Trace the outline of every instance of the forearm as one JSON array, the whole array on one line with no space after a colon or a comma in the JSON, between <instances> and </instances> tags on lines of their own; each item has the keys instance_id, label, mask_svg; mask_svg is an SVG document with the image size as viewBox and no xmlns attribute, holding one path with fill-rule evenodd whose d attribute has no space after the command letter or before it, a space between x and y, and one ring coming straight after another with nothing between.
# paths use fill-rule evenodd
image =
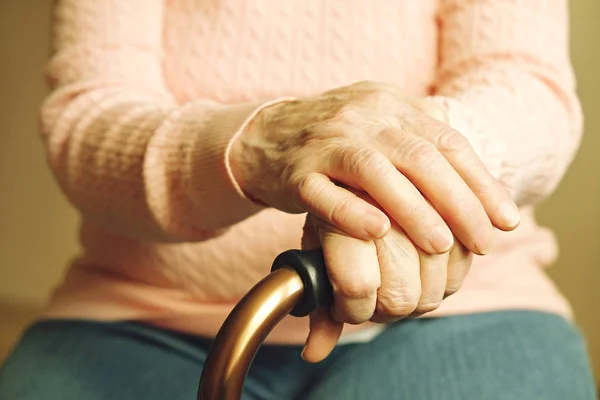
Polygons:
<instances>
[{"instance_id":1,"label":"forearm","mask_svg":"<svg viewBox=\"0 0 600 400\"><path fill-rule=\"evenodd\" d=\"M227 158L229 149L234 137L263 105L259 102L253 104L225 105L197 98L183 104L171 91L164 78L163 62L163 40L164 2L160 0L110 0L89 3L75 0L63 0L56 3L53 31L54 52L46 68L46 75L53 91L43 105L41 115L41 128L50 163L63 190L71 201L86 217L119 232L150 240L179 241L201 240L214 235L261 209L243 195L232 178Z\"/></svg>"},{"instance_id":2,"label":"forearm","mask_svg":"<svg viewBox=\"0 0 600 400\"><path fill-rule=\"evenodd\" d=\"M226 157L227 150L234 135L261 105L255 104L228 106L203 102L193 102L180 106L159 97L131 89L108 85L91 85L87 89L77 85L66 85L49 97L42 108L42 129L50 162L63 190L71 201L88 217L126 233L158 240L179 241L198 240L217 234L223 229L253 214L261 208L240 194L231 178Z\"/></svg>"}]
</instances>

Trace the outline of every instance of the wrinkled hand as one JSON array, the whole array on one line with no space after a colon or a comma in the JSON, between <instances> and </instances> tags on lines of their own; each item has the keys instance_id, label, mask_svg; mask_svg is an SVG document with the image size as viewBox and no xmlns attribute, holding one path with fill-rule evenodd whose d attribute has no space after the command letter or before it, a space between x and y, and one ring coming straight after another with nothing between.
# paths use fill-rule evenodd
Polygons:
<instances>
[{"instance_id":1,"label":"wrinkled hand","mask_svg":"<svg viewBox=\"0 0 600 400\"><path fill-rule=\"evenodd\" d=\"M430 255L419 249L399 226L395 225L385 237L372 241L354 238L325 222L309 214L304 228L303 249L310 249L322 246L329 276L333 289L333 304L331 309L322 308L310 315L310 331L302 357L308 362L317 362L325 358L335 346L341 334L344 323L358 324L368 321L381 323L394 321L410 316L418 316L437 309L443 299L458 290L471 265L472 254L457 241L449 252L437 255Z\"/></svg>"},{"instance_id":2,"label":"wrinkled hand","mask_svg":"<svg viewBox=\"0 0 600 400\"><path fill-rule=\"evenodd\" d=\"M369 82L362 82L323 93L319 96L281 103L265 108L233 143L229 158L234 176L244 193L256 201L289 213L311 213L351 236L368 241L384 237L394 220L418 247L431 254L444 253L453 247L454 235L470 250L478 254L485 254L492 247L493 226L503 230L513 229L519 222L518 209L497 181L491 176L466 139L444 122L445 112L420 99L412 98L391 85ZM375 207L354 194L348 188L366 192L381 208Z\"/></svg>"}]
</instances>

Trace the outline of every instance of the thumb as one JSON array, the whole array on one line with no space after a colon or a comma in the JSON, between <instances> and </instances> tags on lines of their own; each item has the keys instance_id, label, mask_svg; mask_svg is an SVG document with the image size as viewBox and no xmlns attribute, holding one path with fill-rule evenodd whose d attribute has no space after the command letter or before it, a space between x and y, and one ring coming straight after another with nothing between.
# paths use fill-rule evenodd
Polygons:
<instances>
[{"instance_id":1,"label":"thumb","mask_svg":"<svg viewBox=\"0 0 600 400\"><path fill-rule=\"evenodd\" d=\"M310 331L305 345L301 355L304 360L310 363L314 363L319 362L326 358L332 351L335 347L341 335L344 324L333 319L327 307L321 307L310 315Z\"/></svg>"},{"instance_id":2,"label":"thumb","mask_svg":"<svg viewBox=\"0 0 600 400\"><path fill-rule=\"evenodd\" d=\"M310 321L310 331L302 353L302 357L306 362L315 363L321 361L328 356L335 347L341 335L344 324L336 321L332 318L328 305L315 310L309 317ZM302 246L303 250L310 250L320 246L320 240L315 228L318 219L308 213L303 229Z\"/></svg>"}]
</instances>

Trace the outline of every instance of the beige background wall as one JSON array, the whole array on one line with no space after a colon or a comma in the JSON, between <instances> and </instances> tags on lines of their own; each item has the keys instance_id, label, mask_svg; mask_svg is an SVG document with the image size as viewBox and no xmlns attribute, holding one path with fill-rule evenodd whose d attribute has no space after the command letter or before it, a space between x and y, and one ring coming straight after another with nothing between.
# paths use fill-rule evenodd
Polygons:
<instances>
[{"instance_id":1,"label":"beige background wall","mask_svg":"<svg viewBox=\"0 0 600 400\"><path fill-rule=\"evenodd\" d=\"M47 169L41 146L37 136L37 107L47 92L41 74L49 45L50 0L0 0L0 328L5 342L17 332L48 294L53 285L59 280L62 268L77 249L75 237L76 215L59 193ZM600 53L596 41L600 39L600 0L572 0L572 54L579 81L579 89L586 115L586 135L581 153L555 196L540 208L539 219L556 230L561 241L562 253L559 264L552 269L551 273L573 304L580 324L587 335L596 367L596 376L600 379L600 105ZM4 349L0 342L0 359Z\"/></svg>"}]
</instances>

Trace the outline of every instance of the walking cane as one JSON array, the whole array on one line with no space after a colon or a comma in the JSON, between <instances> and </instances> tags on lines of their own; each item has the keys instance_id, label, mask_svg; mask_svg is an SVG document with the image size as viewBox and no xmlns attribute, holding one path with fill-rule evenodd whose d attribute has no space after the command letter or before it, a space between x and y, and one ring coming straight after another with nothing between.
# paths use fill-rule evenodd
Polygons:
<instances>
[{"instance_id":1,"label":"walking cane","mask_svg":"<svg viewBox=\"0 0 600 400\"><path fill-rule=\"evenodd\" d=\"M331 289L326 272L322 249L308 251L292 250L281 253L274 261L270 273L250 290L234 308L225 321L217 334L207 357L200 380L197 400L240 400L244 381L250 366L260 346L276 324L288 314L298 317L306 316L330 300Z\"/></svg>"}]
</instances>

